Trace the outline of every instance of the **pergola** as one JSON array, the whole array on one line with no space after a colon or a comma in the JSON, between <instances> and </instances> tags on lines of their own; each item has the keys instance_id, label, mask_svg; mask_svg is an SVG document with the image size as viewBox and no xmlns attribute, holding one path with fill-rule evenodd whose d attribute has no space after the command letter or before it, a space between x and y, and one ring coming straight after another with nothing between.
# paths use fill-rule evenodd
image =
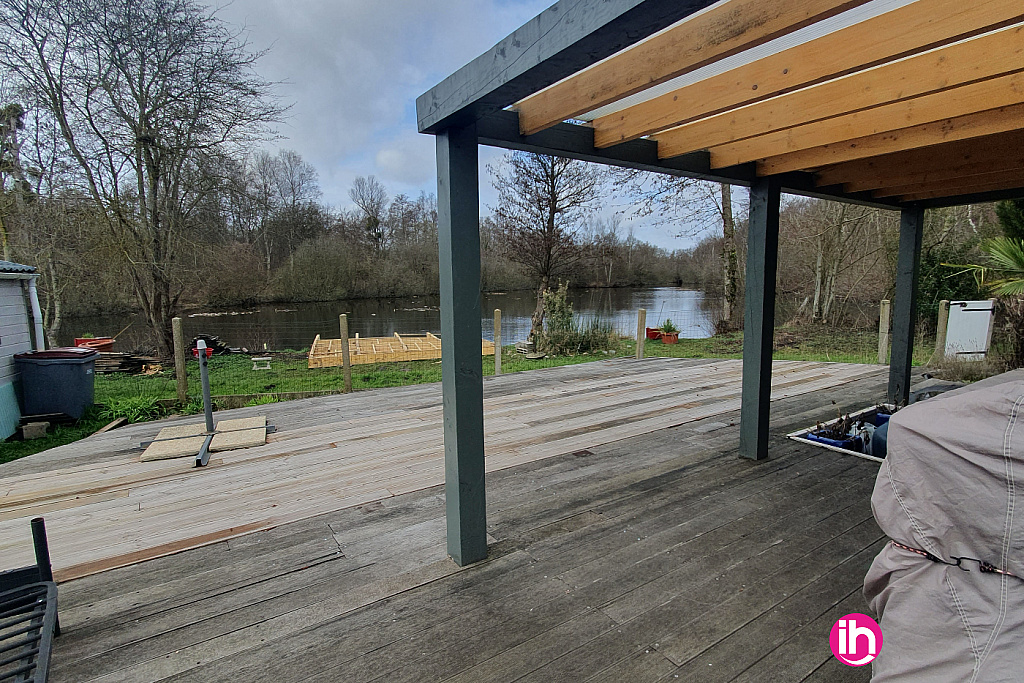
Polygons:
<instances>
[{"instance_id":1,"label":"pergola","mask_svg":"<svg viewBox=\"0 0 1024 683\"><path fill-rule=\"evenodd\" d=\"M753 459L767 458L780 196L782 192L900 210L901 220L889 387L890 400L905 401L909 395L921 237L925 209L1024 196L1024 4L1015 0L561 0L416 100L419 131L436 135L437 146L446 491L449 553L460 566L487 557L482 396L478 166L478 144L527 151L750 187L750 208L745 301L740 456Z\"/></svg>"}]
</instances>

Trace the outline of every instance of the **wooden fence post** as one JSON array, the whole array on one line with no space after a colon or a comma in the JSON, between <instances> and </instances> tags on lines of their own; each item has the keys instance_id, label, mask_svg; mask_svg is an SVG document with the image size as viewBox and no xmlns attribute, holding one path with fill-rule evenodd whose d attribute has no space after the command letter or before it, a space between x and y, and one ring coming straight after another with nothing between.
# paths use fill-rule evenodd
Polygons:
<instances>
[{"instance_id":1,"label":"wooden fence post","mask_svg":"<svg viewBox=\"0 0 1024 683\"><path fill-rule=\"evenodd\" d=\"M495 375L500 375L502 370L502 346L501 323L501 310L496 308L494 311L494 331Z\"/></svg>"},{"instance_id":2,"label":"wooden fence post","mask_svg":"<svg viewBox=\"0 0 1024 683\"><path fill-rule=\"evenodd\" d=\"M347 316L346 314L340 314L340 334L342 345L343 375L344 377L344 392L349 393L353 391L352 382L349 343L349 334Z\"/></svg>"},{"instance_id":3,"label":"wooden fence post","mask_svg":"<svg viewBox=\"0 0 1024 683\"><path fill-rule=\"evenodd\" d=\"M939 305L937 322L935 350L932 356L929 360L929 364L939 362L945 358L945 351L948 323L950 302L947 300L942 300Z\"/></svg>"},{"instance_id":4,"label":"wooden fence post","mask_svg":"<svg viewBox=\"0 0 1024 683\"><path fill-rule=\"evenodd\" d=\"M888 361L888 353L890 341L890 328L891 306L890 300L882 300L880 307L879 336L878 347L878 364L886 364Z\"/></svg>"},{"instance_id":5,"label":"wooden fence post","mask_svg":"<svg viewBox=\"0 0 1024 683\"><path fill-rule=\"evenodd\" d=\"M187 401L188 385L187 377L185 351L182 320L180 317L174 317L172 322L173 348L178 402L184 405Z\"/></svg>"},{"instance_id":6,"label":"wooden fence post","mask_svg":"<svg viewBox=\"0 0 1024 683\"><path fill-rule=\"evenodd\" d=\"M638 310L637 339L636 357L638 360L644 358L644 347L646 336L646 309L642 308Z\"/></svg>"}]
</instances>

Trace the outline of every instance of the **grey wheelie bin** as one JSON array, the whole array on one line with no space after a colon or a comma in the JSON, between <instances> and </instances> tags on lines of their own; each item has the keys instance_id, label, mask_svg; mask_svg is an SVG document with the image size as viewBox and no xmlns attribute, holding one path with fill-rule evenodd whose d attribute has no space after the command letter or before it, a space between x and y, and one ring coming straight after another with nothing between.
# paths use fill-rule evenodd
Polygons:
<instances>
[{"instance_id":1,"label":"grey wheelie bin","mask_svg":"<svg viewBox=\"0 0 1024 683\"><path fill-rule=\"evenodd\" d=\"M94 399L94 364L98 354L94 349L70 347L22 353L14 356L15 363L20 375L23 413L27 415L65 414L75 419L81 418Z\"/></svg>"}]
</instances>

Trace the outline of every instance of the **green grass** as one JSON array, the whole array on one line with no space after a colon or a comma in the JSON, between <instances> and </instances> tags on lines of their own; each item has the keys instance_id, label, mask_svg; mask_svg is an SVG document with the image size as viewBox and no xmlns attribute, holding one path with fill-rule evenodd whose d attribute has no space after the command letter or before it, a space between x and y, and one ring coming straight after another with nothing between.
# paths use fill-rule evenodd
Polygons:
<instances>
[{"instance_id":1,"label":"green grass","mask_svg":"<svg viewBox=\"0 0 1024 683\"><path fill-rule=\"evenodd\" d=\"M0 463L12 461L36 453L80 440L95 432L110 422L103 416L101 408L93 406L77 424L51 427L49 433L43 438L27 441L16 441L0 442Z\"/></svg>"},{"instance_id":2,"label":"green grass","mask_svg":"<svg viewBox=\"0 0 1024 683\"><path fill-rule=\"evenodd\" d=\"M306 356L272 353L271 370L253 370L251 360L246 356L217 356L208 361L212 395L249 395L262 397L284 393L309 392L338 392L343 388L343 368L308 368ZM96 377L95 399L97 403L112 405L141 398L175 400L177 391L172 368L149 376L134 376L119 374L100 375ZM353 388L357 390L436 382L441 381L441 365L439 360L402 362L358 365L352 367ZM514 352L514 347L508 346L503 354L503 372L508 373L541 368L576 364L616 356L602 354L559 357L530 360ZM201 393L198 363L190 362L187 368L190 396ZM493 375L493 357L487 355L483 360L484 375Z\"/></svg>"},{"instance_id":3,"label":"green grass","mask_svg":"<svg viewBox=\"0 0 1024 683\"><path fill-rule=\"evenodd\" d=\"M78 425L55 428L45 439L0 444L0 463L84 438L117 417L124 416L132 422L155 418L164 412L153 405L160 400L174 400L177 394L173 368L150 375L130 376L122 373L96 376L95 401L107 409L93 408ZM271 370L253 370L249 356L218 356L209 360L212 395L251 395L248 406L278 401L278 394L313 392L341 392L343 385L342 368L308 369L306 355L294 352L272 353ZM869 363L877 362L877 333L872 330L836 330L815 326L783 327L777 331L775 358L781 360ZM357 390L437 382L441 380L440 360L428 360L352 366L353 388ZM705 358L742 358L742 331L704 339L681 339L674 346L646 339L644 352L647 357ZM511 373L635 355L635 340L624 340L615 354L596 353L528 360L508 345L503 353L503 373ZM190 360L187 366L190 402L181 412L197 413L202 411L198 362ZM915 347L914 365L922 365L932 353L932 344L922 338ZM494 375L493 357L484 356L483 374Z\"/></svg>"},{"instance_id":4,"label":"green grass","mask_svg":"<svg viewBox=\"0 0 1024 683\"><path fill-rule=\"evenodd\" d=\"M796 327L786 327L776 330L776 347L772 357L776 360L792 360L822 362L863 363L871 364L877 363L878 349L878 334L872 330L835 330L818 326ZM679 339L677 344L665 344L658 340L645 340L644 357L710 358L742 359L743 332L734 332L703 339ZM915 346L913 365L922 365L928 360L934 348L933 341L920 338ZM630 355L635 353L636 341L630 340L625 343L624 353Z\"/></svg>"}]
</instances>

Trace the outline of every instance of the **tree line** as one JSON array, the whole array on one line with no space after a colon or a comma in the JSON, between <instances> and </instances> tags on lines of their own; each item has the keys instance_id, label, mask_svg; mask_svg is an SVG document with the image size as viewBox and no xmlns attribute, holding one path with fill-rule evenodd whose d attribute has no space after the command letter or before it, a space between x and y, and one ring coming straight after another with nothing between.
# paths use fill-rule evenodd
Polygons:
<instances>
[{"instance_id":1,"label":"tree line","mask_svg":"<svg viewBox=\"0 0 1024 683\"><path fill-rule=\"evenodd\" d=\"M0 233L5 257L38 266L46 329L52 342L69 316L129 308L142 311L153 331L156 352L167 356L171 347L170 320L187 306L437 292L435 199L429 195L392 197L372 176L357 178L350 191L351 208L335 209L323 203L316 170L293 151L253 152L274 139L273 127L287 112L255 65L262 53L251 48L240 31L219 19L213 11L191 0L80 0L0 0L0 141ZM563 274L578 284L648 284L672 278L672 256L613 228L601 228L601 268L581 261ZM529 268L508 261L508 234L491 219L482 222L485 287L501 289L531 286Z\"/></svg>"},{"instance_id":2,"label":"tree line","mask_svg":"<svg viewBox=\"0 0 1024 683\"><path fill-rule=\"evenodd\" d=\"M287 111L255 67L262 53L246 43L242 33L193 0L0 0L0 234L4 257L38 266L47 335L54 342L69 316L135 309L146 314L158 354L170 353L170 320L187 307L435 293L438 288L436 200L431 194L393 196L373 175L355 179L343 209L324 203L316 169L292 150L265 151ZM543 326L544 293L567 281L573 286L691 285L722 301L721 330L741 327L746 233L745 193L718 184L628 170L610 170L573 160L512 151L487 171L498 198L481 222L482 287L487 290L535 289L534 332ZM784 318L830 326L877 322L877 301L893 295L899 217L893 212L809 199L787 198L782 212L778 290L787 303ZM944 298L979 298L985 293L970 273L952 271L944 264L973 262L983 241L1001 230L991 204L927 212L920 298L926 321ZM692 249L668 251L639 240L631 228L637 220L670 226L676 235L699 241Z\"/></svg>"}]
</instances>

